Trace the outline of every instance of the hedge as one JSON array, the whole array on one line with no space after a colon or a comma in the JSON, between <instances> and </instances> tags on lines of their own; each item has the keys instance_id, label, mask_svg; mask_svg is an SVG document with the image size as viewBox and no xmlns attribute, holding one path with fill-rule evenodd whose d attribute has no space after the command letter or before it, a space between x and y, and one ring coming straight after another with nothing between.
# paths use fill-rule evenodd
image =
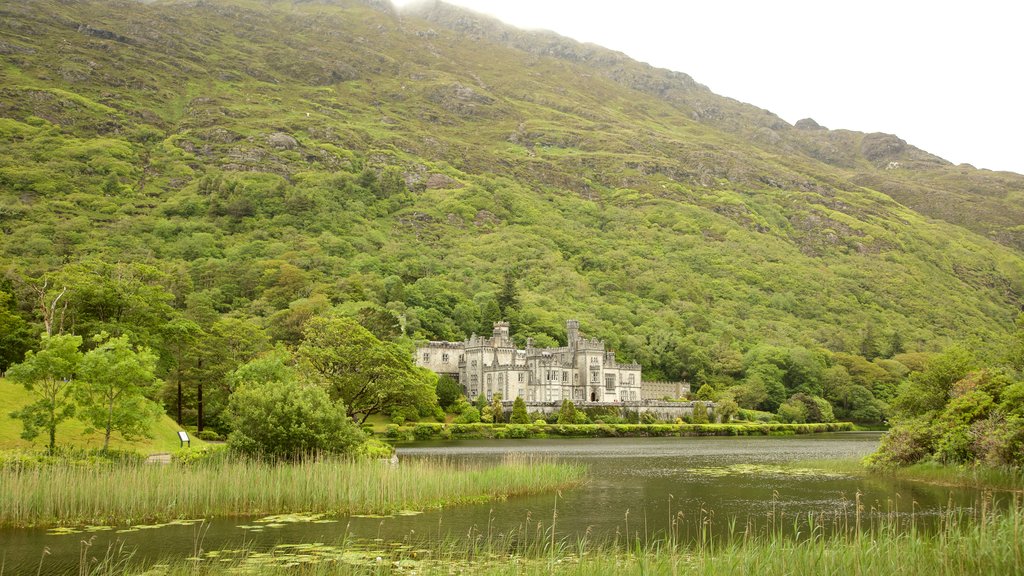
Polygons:
<instances>
[{"instance_id":1,"label":"hedge","mask_svg":"<svg viewBox=\"0 0 1024 576\"><path fill-rule=\"evenodd\" d=\"M421 423L414 426L389 427L387 437L394 440L469 439L482 439L570 437L681 437L704 436L749 436L806 434L854 430L853 424L848 422L798 424L752 422L721 424L512 424L498 424L476 423L459 424Z\"/></svg>"}]
</instances>

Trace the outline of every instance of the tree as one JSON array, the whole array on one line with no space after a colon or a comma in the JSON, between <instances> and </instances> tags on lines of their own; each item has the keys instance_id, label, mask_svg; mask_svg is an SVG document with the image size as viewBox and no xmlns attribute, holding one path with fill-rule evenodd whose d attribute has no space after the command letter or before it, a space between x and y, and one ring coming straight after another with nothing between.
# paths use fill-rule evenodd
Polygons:
<instances>
[{"instance_id":1,"label":"tree","mask_svg":"<svg viewBox=\"0 0 1024 576\"><path fill-rule=\"evenodd\" d=\"M237 385L227 405L226 418L232 429L228 437L228 445L233 450L246 455L286 459L293 459L319 452L338 453L349 452L364 440L364 435L347 414L346 406L339 400L331 400L326 390L313 383L301 380L295 370L285 364L286 354L272 354L241 367L230 376Z\"/></svg>"},{"instance_id":2,"label":"tree","mask_svg":"<svg viewBox=\"0 0 1024 576\"><path fill-rule=\"evenodd\" d=\"M22 361L26 352L31 348L33 337L28 323L16 313L12 296L0 289L0 373L3 373L11 365Z\"/></svg>"},{"instance_id":3,"label":"tree","mask_svg":"<svg viewBox=\"0 0 1024 576\"><path fill-rule=\"evenodd\" d=\"M519 309L519 298L518 289L516 285L516 277L515 272L511 269L506 269L503 276L501 289L496 299L499 311L503 317L507 317L510 310Z\"/></svg>"},{"instance_id":4,"label":"tree","mask_svg":"<svg viewBox=\"0 0 1024 576\"><path fill-rule=\"evenodd\" d=\"M495 393L492 398L492 401L490 406L493 417L492 421L496 424L501 422L504 420L504 416L502 400L502 395L499 393Z\"/></svg>"},{"instance_id":5,"label":"tree","mask_svg":"<svg viewBox=\"0 0 1024 576\"><path fill-rule=\"evenodd\" d=\"M183 385L190 367L189 356L204 333L198 324L179 315L163 326L162 331L170 365L168 375L172 380L176 388L175 403L175 420L179 425L183 424L183 415L182 411L184 402Z\"/></svg>"},{"instance_id":6,"label":"tree","mask_svg":"<svg viewBox=\"0 0 1024 576\"><path fill-rule=\"evenodd\" d=\"M692 422L695 424L705 424L709 423L708 407L703 401L698 401L693 404Z\"/></svg>"},{"instance_id":7,"label":"tree","mask_svg":"<svg viewBox=\"0 0 1024 576\"><path fill-rule=\"evenodd\" d=\"M558 414L557 423L560 424L572 424L577 423L577 411L573 402L566 398L563 401Z\"/></svg>"},{"instance_id":8,"label":"tree","mask_svg":"<svg viewBox=\"0 0 1024 576\"><path fill-rule=\"evenodd\" d=\"M512 414L510 419L510 423L515 424L526 424L530 423L525 402L521 396L517 396L513 404Z\"/></svg>"},{"instance_id":9,"label":"tree","mask_svg":"<svg viewBox=\"0 0 1024 576\"><path fill-rule=\"evenodd\" d=\"M450 408L455 404L462 394L462 387L454 379L449 376L441 376L438 380L436 388L436 393L440 406L446 409Z\"/></svg>"},{"instance_id":10,"label":"tree","mask_svg":"<svg viewBox=\"0 0 1024 576\"><path fill-rule=\"evenodd\" d=\"M158 381L155 375L157 357L149 348L133 348L127 336L111 338L104 332L94 338L99 345L83 355L80 367L80 377L73 393L80 407L79 418L95 429L104 430L103 452L108 450L111 433L117 430L126 440L148 435L149 426L162 412L161 407L147 397Z\"/></svg>"},{"instance_id":11,"label":"tree","mask_svg":"<svg viewBox=\"0 0 1024 576\"><path fill-rule=\"evenodd\" d=\"M396 408L407 406L432 409L437 403L432 372L414 367L410 354L393 343L382 342L352 318L340 317L316 317L306 324L303 341L299 347L299 355L323 381L331 397L342 402L347 408L349 416L364 422L372 413L389 413Z\"/></svg>"},{"instance_id":12,"label":"tree","mask_svg":"<svg viewBox=\"0 0 1024 576\"><path fill-rule=\"evenodd\" d=\"M707 384L703 384L697 392L695 396L696 400L707 401L713 401L716 399L717 395L713 387Z\"/></svg>"},{"instance_id":13,"label":"tree","mask_svg":"<svg viewBox=\"0 0 1024 576\"><path fill-rule=\"evenodd\" d=\"M75 376L83 357L79 349L83 339L79 336L71 335L43 336L39 350L27 352L24 362L13 366L7 371L7 376L31 392L35 401L10 414L12 418L20 419L23 425L22 439L31 440L38 436L41 429L49 433L48 449L52 453L55 448L56 429L59 423L73 416L75 411L74 400L71 393Z\"/></svg>"},{"instance_id":14,"label":"tree","mask_svg":"<svg viewBox=\"0 0 1024 576\"><path fill-rule=\"evenodd\" d=\"M902 419L921 415L942 409L948 401L953 384L962 379L976 367L976 360L971 352L958 346L952 348L933 358L929 361L924 371L912 373L893 403L897 415Z\"/></svg>"}]
</instances>

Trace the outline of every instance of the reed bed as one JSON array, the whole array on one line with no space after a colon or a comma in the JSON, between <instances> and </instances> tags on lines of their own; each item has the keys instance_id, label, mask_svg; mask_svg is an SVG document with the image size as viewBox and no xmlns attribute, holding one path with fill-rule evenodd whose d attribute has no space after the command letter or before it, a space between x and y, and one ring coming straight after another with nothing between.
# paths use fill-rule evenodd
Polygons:
<instances>
[{"instance_id":1,"label":"reed bed","mask_svg":"<svg viewBox=\"0 0 1024 576\"><path fill-rule=\"evenodd\" d=\"M215 576L223 574L300 574L311 576L416 574L420 575L472 573L476 576L545 575L581 576L670 574L677 575L713 575L756 574L761 575L820 574L886 576L894 574L949 575L1021 574L1024 564L1024 514L1018 498L1009 506L994 506L986 500L969 510L950 510L929 530L917 530L918 521L898 522L896 514L868 518L859 503L835 529L826 531L814 516L794 521L791 532L780 527L781 515L757 531L731 524L728 537L712 537L713 512L703 510L691 515L680 514L667 534L643 544L639 536L621 532L613 538L592 539L589 534L573 540L557 538L557 508L541 523L528 518L523 527L509 532L479 531L439 542L371 543L344 541L335 545L282 545L270 551L232 550L209 554L209 559L195 558L145 566L135 564L120 554L107 554L104 560L87 565L85 573L124 576L131 574L178 576ZM698 535L698 539L682 538L683 534Z\"/></svg>"},{"instance_id":2,"label":"reed bed","mask_svg":"<svg viewBox=\"0 0 1024 576\"><path fill-rule=\"evenodd\" d=\"M0 468L0 526L39 526L157 522L171 519L288 513L361 514L385 514L403 510L419 510L557 489L581 483L586 470L581 466L521 456L508 458L493 466L466 466L443 460L423 460L394 465L377 460L328 457L296 463L274 463L249 459L220 459L188 465L153 465L130 463L88 467L55 465L31 467L11 466Z\"/></svg>"}]
</instances>

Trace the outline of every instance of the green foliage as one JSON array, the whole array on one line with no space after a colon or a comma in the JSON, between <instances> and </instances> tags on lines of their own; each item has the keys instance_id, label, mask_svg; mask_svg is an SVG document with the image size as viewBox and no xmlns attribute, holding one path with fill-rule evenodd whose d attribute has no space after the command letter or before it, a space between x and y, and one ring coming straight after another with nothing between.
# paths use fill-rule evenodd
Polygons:
<instances>
[{"instance_id":1,"label":"green foliage","mask_svg":"<svg viewBox=\"0 0 1024 576\"><path fill-rule=\"evenodd\" d=\"M81 336L68 335L44 336L39 350L26 352L24 362L12 366L7 372L7 376L16 383L20 383L33 394L34 401L11 414L12 418L18 418L23 424L22 438L32 440L42 431L47 431L49 438L48 449L52 453L56 446L56 432L58 424L74 415L76 406L73 397L74 379L82 359L82 354L79 350L82 340Z\"/></svg>"},{"instance_id":2,"label":"green foliage","mask_svg":"<svg viewBox=\"0 0 1024 576\"><path fill-rule=\"evenodd\" d=\"M502 397L500 393L494 393L490 406L492 417L492 421L495 423L501 423L505 421L504 416L504 411L502 401Z\"/></svg>"},{"instance_id":3,"label":"green foliage","mask_svg":"<svg viewBox=\"0 0 1024 576\"><path fill-rule=\"evenodd\" d=\"M162 414L162 408L150 399L159 383L155 375L157 357L150 349L132 347L127 336L111 338L104 332L93 339L97 346L84 354L79 367L79 377L73 392L79 408L77 417L104 433L103 451L108 449L112 431L116 431L128 440L147 435L151 424Z\"/></svg>"},{"instance_id":4,"label":"green foliage","mask_svg":"<svg viewBox=\"0 0 1024 576\"><path fill-rule=\"evenodd\" d=\"M527 411L525 402L521 396L517 396L513 403L513 408L510 420L510 423L515 424L528 424L530 421Z\"/></svg>"},{"instance_id":5,"label":"green foliage","mask_svg":"<svg viewBox=\"0 0 1024 576\"><path fill-rule=\"evenodd\" d=\"M558 345L565 318L576 317L624 359L642 363L646 379L683 380L733 393L739 407L774 411L796 392L826 398L839 416L872 423L887 417L904 369L953 341L977 341L984 356L1009 336L1024 290L1020 201L1021 176L950 166L910 147L880 148L876 138L846 131L766 129L766 114L632 61L599 57L567 60L554 51L523 63L522 51L446 29L428 51L420 33L438 26L407 13L400 31L390 15L362 3L196 3L139 2L118 9L92 0L71 3L33 2L4 13L12 29L33 30L11 41L0 114L0 231L0 266L15 282L1 285L0 367L19 362L31 335L43 332L31 278L67 287L66 328L88 338L104 331L150 348L160 356L158 375L168 383L162 397L179 422L224 431L223 412L233 388L225 376L278 343L295 347L314 318L336 314L352 317L383 345L367 347L369 360L397 371L416 340L464 338L503 318L538 345ZM66 31L66 22L82 22L130 40L116 43ZM335 398L367 374L343 371L330 376ZM410 377L402 379L413 404L430 405L429 394ZM160 22L174 44L140 32L133 22ZM353 414L390 413L358 398L343 398ZM897 408L909 414L924 408L912 393ZM246 13L247 27L234 26L238 9ZM370 51L361 42L370 36L381 41ZM887 171L889 159L908 169ZM250 30L267 31L253 43ZM831 369L845 368L849 383Z\"/></svg>"},{"instance_id":6,"label":"green foliage","mask_svg":"<svg viewBox=\"0 0 1024 576\"><path fill-rule=\"evenodd\" d=\"M462 395L462 388L460 384L449 376L442 376L438 378L436 389L436 393L439 405L444 409L448 409L452 408Z\"/></svg>"},{"instance_id":7,"label":"green foliage","mask_svg":"<svg viewBox=\"0 0 1024 576\"><path fill-rule=\"evenodd\" d=\"M455 418L454 423L465 424L477 423L481 422L481 414L477 407L472 405L467 405L459 415L459 416Z\"/></svg>"},{"instance_id":8,"label":"green foliage","mask_svg":"<svg viewBox=\"0 0 1024 576\"><path fill-rule=\"evenodd\" d=\"M578 412L573 402L567 398L562 400L562 403L558 413L557 422L559 424L576 424L578 419L577 412Z\"/></svg>"},{"instance_id":9,"label":"green foliage","mask_svg":"<svg viewBox=\"0 0 1024 576\"><path fill-rule=\"evenodd\" d=\"M34 339L28 322L18 315L14 306L13 297L0 288L0 373L5 372L9 366L22 361L26 352L31 348Z\"/></svg>"},{"instance_id":10,"label":"green foliage","mask_svg":"<svg viewBox=\"0 0 1024 576\"><path fill-rule=\"evenodd\" d=\"M231 396L227 410L227 418L232 430L228 437L228 445L233 451L253 456L290 459L323 453L350 452L363 441L363 433L348 416L345 407L340 400L332 400L324 389L314 384L302 381L293 371L283 371L265 380L250 378L243 381Z\"/></svg>"},{"instance_id":11,"label":"green foliage","mask_svg":"<svg viewBox=\"0 0 1024 576\"><path fill-rule=\"evenodd\" d=\"M394 343L382 342L353 319L342 317L317 317L308 321L304 330L303 340L298 349L299 355L325 383L332 397L347 407L348 414L363 423L369 415L408 407L418 411L423 407L432 412L437 400L434 383L437 378L430 372L414 367L409 355Z\"/></svg>"},{"instance_id":12,"label":"green foliage","mask_svg":"<svg viewBox=\"0 0 1024 576\"><path fill-rule=\"evenodd\" d=\"M693 405L693 413L691 420L693 424L706 424L709 422L708 405L701 401L696 401Z\"/></svg>"}]
</instances>

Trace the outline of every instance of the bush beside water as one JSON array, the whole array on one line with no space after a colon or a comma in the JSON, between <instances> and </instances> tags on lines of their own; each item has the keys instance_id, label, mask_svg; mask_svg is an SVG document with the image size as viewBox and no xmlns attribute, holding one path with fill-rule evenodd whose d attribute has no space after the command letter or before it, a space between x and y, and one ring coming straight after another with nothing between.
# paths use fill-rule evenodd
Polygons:
<instances>
[{"instance_id":1,"label":"bush beside water","mask_svg":"<svg viewBox=\"0 0 1024 576\"><path fill-rule=\"evenodd\" d=\"M491 438L497 439L516 438L578 437L584 438L607 437L662 437L786 435L846 431L854 430L851 422L800 424L768 423L709 424L552 424L538 421L532 424L453 423L448 425L437 423L422 423L412 427L389 426L385 434L387 438L394 440L462 439Z\"/></svg>"}]
</instances>

